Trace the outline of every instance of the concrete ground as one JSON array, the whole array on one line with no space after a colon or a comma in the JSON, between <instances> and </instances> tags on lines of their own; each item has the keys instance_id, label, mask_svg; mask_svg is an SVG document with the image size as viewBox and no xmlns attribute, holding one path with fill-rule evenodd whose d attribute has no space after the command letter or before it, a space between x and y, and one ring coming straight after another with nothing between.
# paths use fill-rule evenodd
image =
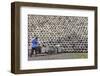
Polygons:
<instances>
[{"instance_id":1,"label":"concrete ground","mask_svg":"<svg viewBox=\"0 0 100 76\"><path fill-rule=\"evenodd\" d=\"M81 59L88 58L88 53L60 53L60 54L46 55L36 56L28 57L29 62L31 60L48 60L61 59Z\"/></svg>"}]
</instances>

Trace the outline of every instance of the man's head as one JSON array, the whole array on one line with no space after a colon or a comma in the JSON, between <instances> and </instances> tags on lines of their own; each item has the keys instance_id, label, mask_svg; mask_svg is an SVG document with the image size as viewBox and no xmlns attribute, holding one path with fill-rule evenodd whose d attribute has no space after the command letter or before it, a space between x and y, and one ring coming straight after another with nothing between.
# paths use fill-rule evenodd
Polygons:
<instances>
[{"instance_id":1,"label":"man's head","mask_svg":"<svg viewBox=\"0 0 100 76\"><path fill-rule=\"evenodd\" d=\"M35 37L35 39L38 39L38 37Z\"/></svg>"},{"instance_id":2,"label":"man's head","mask_svg":"<svg viewBox=\"0 0 100 76\"><path fill-rule=\"evenodd\" d=\"M37 39L39 38L35 35L33 36L32 37L32 38Z\"/></svg>"}]
</instances>

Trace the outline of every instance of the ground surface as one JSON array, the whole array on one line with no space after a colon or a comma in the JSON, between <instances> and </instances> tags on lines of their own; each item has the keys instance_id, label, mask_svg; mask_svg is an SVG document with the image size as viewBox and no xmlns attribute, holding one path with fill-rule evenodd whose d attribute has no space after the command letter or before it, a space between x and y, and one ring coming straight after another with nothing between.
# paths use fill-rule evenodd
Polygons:
<instances>
[{"instance_id":1,"label":"ground surface","mask_svg":"<svg viewBox=\"0 0 100 76\"><path fill-rule=\"evenodd\" d=\"M88 53L63 53L59 54L55 54L51 55L37 56L34 56L33 54L33 56L28 58L28 60L47 60L60 59L77 59L88 58Z\"/></svg>"}]
</instances>

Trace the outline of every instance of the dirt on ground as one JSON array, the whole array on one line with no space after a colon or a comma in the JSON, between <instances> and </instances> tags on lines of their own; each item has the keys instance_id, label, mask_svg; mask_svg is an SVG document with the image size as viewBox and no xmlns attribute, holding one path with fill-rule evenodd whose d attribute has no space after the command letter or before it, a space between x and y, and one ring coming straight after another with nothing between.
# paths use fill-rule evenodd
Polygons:
<instances>
[{"instance_id":1,"label":"dirt on ground","mask_svg":"<svg viewBox=\"0 0 100 76\"><path fill-rule=\"evenodd\" d=\"M60 53L62 54L58 54L48 55L38 55L40 56L36 55L31 56L33 57L28 57L29 62L31 60L48 60L61 59L81 59L88 58L88 53Z\"/></svg>"}]
</instances>

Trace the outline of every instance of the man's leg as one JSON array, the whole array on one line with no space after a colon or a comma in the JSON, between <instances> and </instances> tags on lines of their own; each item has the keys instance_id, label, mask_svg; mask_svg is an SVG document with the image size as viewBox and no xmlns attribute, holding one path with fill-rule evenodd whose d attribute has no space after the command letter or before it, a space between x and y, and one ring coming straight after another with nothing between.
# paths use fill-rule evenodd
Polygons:
<instances>
[{"instance_id":1,"label":"man's leg","mask_svg":"<svg viewBox=\"0 0 100 76\"><path fill-rule=\"evenodd\" d=\"M33 47L31 50L30 57L32 57L33 51Z\"/></svg>"},{"instance_id":2,"label":"man's leg","mask_svg":"<svg viewBox=\"0 0 100 76\"><path fill-rule=\"evenodd\" d=\"M37 53L39 53L40 55L41 51L41 47L39 47L41 46L37 47Z\"/></svg>"},{"instance_id":3,"label":"man's leg","mask_svg":"<svg viewBox=\"0 0 100 76\"><path fill-rule=\"evenodd\" d=\"M31 51L30 57L32 57L33 54L35 49L33 47Z\"/></svg>"},{"instance_id":4,"label":"man's leg","mask_svg":"<svg viewBox=\"0 0 100 76\"><path fill-rule=\"evenodd\" d=\"M38 48L37 46L35 49L35 53L38 54L39 53Z\"/></svg>"}]
</instances>

